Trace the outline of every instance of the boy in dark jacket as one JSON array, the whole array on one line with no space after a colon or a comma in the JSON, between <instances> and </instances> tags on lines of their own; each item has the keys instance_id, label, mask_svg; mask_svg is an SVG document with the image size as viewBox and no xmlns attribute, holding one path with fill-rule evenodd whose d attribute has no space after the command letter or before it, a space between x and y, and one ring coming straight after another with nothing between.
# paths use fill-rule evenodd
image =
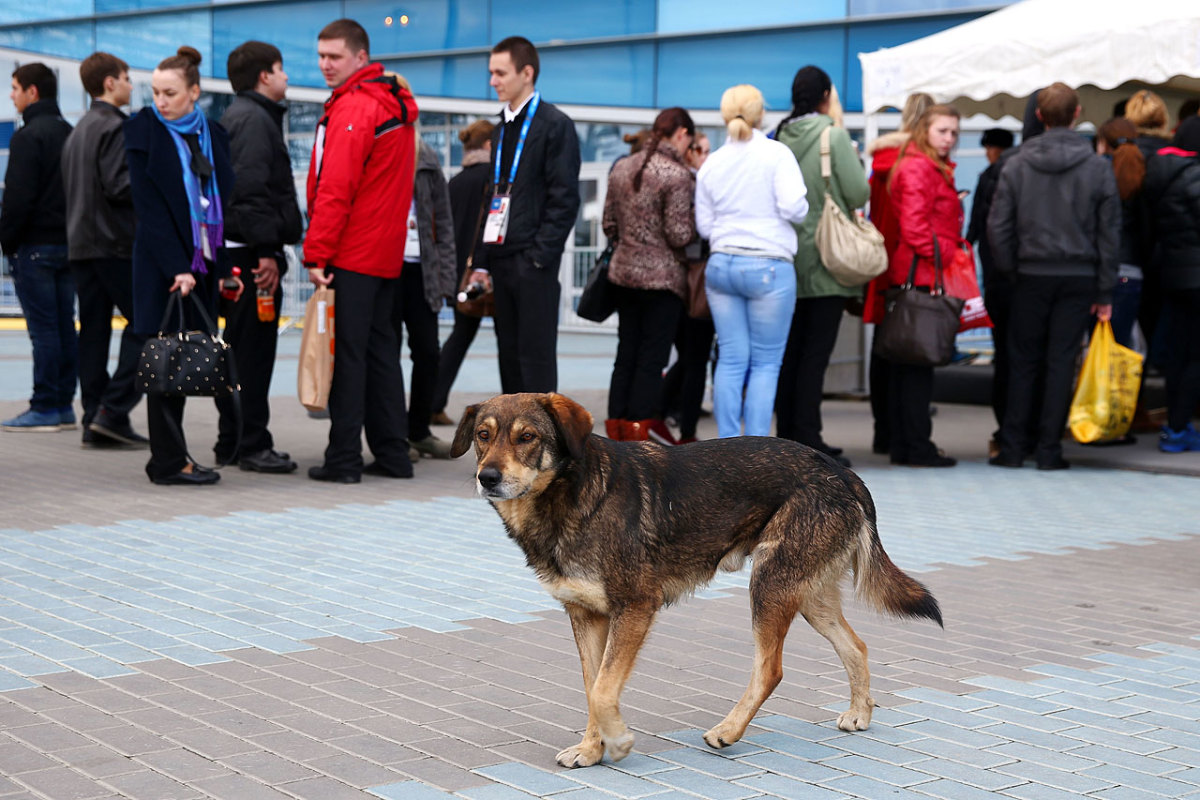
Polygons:
<instances>
[{"instance_id":1,"label":"boy in dark jacket","mask_svg":"<svg viewBox=\"0 0 1200 800\"><path fill-rule=\"evenodd\" d=\"M66 222L70 264L79 304L79 380L83 412L83 446L148 445L148 440L133 430L128 416L142 396L135 382L137 363L143 341L135 332L133 321L132 255L135 221L122 125L127 118L121 107L129 103L132 89L126 62L107 52L95 52L80 63L80 78L93 103L66 141L61 161L66 195ZM111 377L107 371L114 305L129 322L122 335L116 368Z\"/></svg>"},{"instance_id":2,"label":"boy in dark jacket","mask_svg":"<svg viewBox=\"0 0 1200 800\"><path fill-rule=\"evenodd\" d=\"M1062 456L1061 439L1070 403L1075 361L1092 312L1102 320L1109 320L1119 257L1120 202L1112 170L1072 128L1080 110L1077 94L1063 83L1055 83L1038 93L1037 115L1046 126L1045 134L1025 143L1003 168L988 219L988 232L995 269L1015 282L1009 340L1011 367L1008 403L999 438L1000 453L988 460L994 466L1021 467L1024 457L1032 451L1041 470L1067 469L1070 465ZM1045 374L1035 442L1029 441L1038 372Z\"/></svg>"},{"instance_id":3,"label":"boy in dark jacket","mask_svg":"<svg viewBox=\"0 0 1200 800\"><path fill-rule=\"evenodd\" d=\"M301 239L302 226L288 151L283 136L284 99L288 83L279 49L262 41L247 41L228 54L227 73L237 96L220 120L229 133L235 190L227 202L225 233L232 264L240 269L247 288L236 301L222 300L222 311L226 319L225 338L232 348L242 389L243 429L238 453L232 452L238 442L237 421L231 401L225 398L217 403L221 413L215 453L222 462L236 459L241 469L269 473L290 473L298 467L288 454L276 451L268 426L270 415L268 394L276 356L278 313L282 300L280 281L287 267L282 248ZM259 304L268 306L259 314Z\"/></svg>"},{"instance_id":4,"label":"boy in dark jacket","mask_svg":"<svg viewBox=\"0 0 1200 800\"><path fill-rule=\"evenodd\" d=\"M77 371L78 346L74 322L74 283L69 273L61 153L72 127L62 118L57 102L57 78L42 62L23 65L13 72L11 98L24 123L11 139L0 223L0 245L10 260L15 290L24 314L33 349L33 391L28 410L0 424L8 431L56 431L76 428L73 400Z\"/></svg>"}]
</instances>

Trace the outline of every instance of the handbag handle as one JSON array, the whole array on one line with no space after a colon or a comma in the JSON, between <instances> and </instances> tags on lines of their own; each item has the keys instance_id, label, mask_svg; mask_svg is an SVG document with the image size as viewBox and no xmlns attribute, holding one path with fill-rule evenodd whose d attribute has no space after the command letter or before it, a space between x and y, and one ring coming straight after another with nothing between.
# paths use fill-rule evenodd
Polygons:
<instances>
[{"instance_id":1,"label":"handbag handle","mask_svg":"<svg viewBox=\"0 0 1200 800\"><path fill-rule=\"evenodd\" d=\"M945 294L943 278L943 268L941 254L936 235L934 233L933 238L935 280L930 292L931 296ZM920 256L914 252L913 258L906 281L901 288L908 290L914 289L916 272Z\"/></svg>"},{"instance_id":2,"label":"handbag handle","mask_svg":"<svg viewBox=\"0 0 1200 800\"><path fill-rule=\"evenodd\" d=\"M186 319L183 304L183 296L178 288L170 293L159 329L159 335L163 336L173 308L177 308L180 322L177 332L183 334L186 328ZM189 293L193 300L202 320L206 327L206 332L212 334L216 340L221 340L216 326L201 302L193 293Z\"/></svg>"}]
</instances>

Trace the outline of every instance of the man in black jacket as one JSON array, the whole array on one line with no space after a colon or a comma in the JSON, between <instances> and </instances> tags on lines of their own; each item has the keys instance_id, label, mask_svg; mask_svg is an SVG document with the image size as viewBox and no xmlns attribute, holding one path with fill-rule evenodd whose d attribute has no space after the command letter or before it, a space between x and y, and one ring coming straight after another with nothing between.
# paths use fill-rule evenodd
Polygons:
<instances>
[{"instance_id":1,"label":"man in black jacket","mask_svg":"<svg viewBox=\"0 0 1200 800\"><path fill-rule=\"evenodd\" d=\"M995 466L1020 467L1026 454L1034 452L1039 470L1056 470L1070 467L1062 456L1061 439L1068 415L1076 358L1092 313L1102 320L1109 319L1119 257L1120 203L1112 168L1072 128L1080 110L1077 93L1065 84L1055 83L1038 93L1037 114L1047 128L1044 134L1026 142L1003 168L988 220L988 233L996 270L1015 281L1009 341L1011 364L1008 404L1000 433L1000 452L988 461ZM1036 443L1029 440L1039 368L1044 376Z\"/></svg>"},{"instance_id":2,"label":"man in black jacket","mask_svg":"<svg viewBox=\"0 0 1200 800\"><path fill-rule=\"evenodd\" d=\"M73 405L77 369L78 347L74 321L74 284L69 271L61 155L71 127L62 117L57 104L57 79L53 72L42 63L24 64L13 72L11 98L24 123L11 139L0 223L0 245L10 261L15 290L24 314L33 349L33 391L28 410L0 424L8 431L53 431L74 429L77 425Z\"/></svg>"},{"instance_id":3,"label":"man in black jacket","mask_svg":"<svg viewBox=\"0 0 1200 800\"><path fill-rule=\"evenodd\" d=\"M556 344L560 293L559 266L567 237L574 224L580 203L578 184L580 153L574 122L556 107L543 101L535 90L540 65L536 48L524 37L508 37L494 47L489 61L490 83L502 102L501 123L493 135L491 203L483 230L484 251L476 279L489 272L494 286L494 320L503 393L550 392L557 388Z\"/></svg>"},{"instance_id":4,"label":"man in black jacket","mask_svg":"<svg viewBox=\"0 0 1200 800\"><path fill-rule=\"evenodd\" d=\"M133 430L128 416L142 396L135 384L138 357L143 343L133 327L132 252L135 222L124 144L123 122L128 118L120 108L129 103L132 89L127 63L107 52L95 52L80 64L81 83L92 98L91 106L66 141L61 161L66 197L66 223L71 273L74 278L79 308L79 370L84 446L129 445L148 446L148 440ZM107 371L114 305L124 316L127 324L122 335L116 368L111 377Z\"/></svg>"},{"instance_id":5,"label":"man in black jacket","mask_svg":"<svg viewBox=\"0 0 1200 800\"><path fill-rule=\"evenodd\" d=\"M232 347L242 388L243 430L239 447L237 420L231 400L220 400L219 437L214 449L219 460L236 459L241 469L270 473L290 473L298 467L288 454L276 451L268 426L270 415L268 394L276 356L278 312L282 299L279 281L287 268L282 246L299 241L303 230L288 152L283 136L284 99L288 83L279 49L265 42L247 41L230 52L226 71L237 96L220 120L229 134L236 189L226 203L225 234L233 266L240 267L247 288L236 301L222 300L222 312L226 318L225 338Z\"/></svg>"}]
</instances>

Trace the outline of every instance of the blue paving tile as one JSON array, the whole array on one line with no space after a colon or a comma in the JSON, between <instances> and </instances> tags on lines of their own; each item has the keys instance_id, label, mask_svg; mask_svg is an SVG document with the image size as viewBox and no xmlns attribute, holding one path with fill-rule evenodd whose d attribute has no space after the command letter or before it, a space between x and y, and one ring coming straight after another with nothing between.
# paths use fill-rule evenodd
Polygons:
<instances>
[{"instance_id":1,"label":"blue paving tile","mask_svg":"<svg viewBox=\"0 0 1200 800\"><path fill-rule=\"evenodd\" d=\"M457 794L469 800L527 800L538 797L505 785L494 784L489 786L469 788L460 790Z\"/></svg>"},{"instance_id":2,"label":"blue paving tile","mask_svg":"<svg viewBox=\"0 0 1200 800\"><path fill-rule=\"evenodd\" d=\"M839 751L822 743L812 742L801 737L781 732L769 732L745 737L744 741L749 744L813 761L839 756Z\"/></svg>"},{"instance_id":3,"label":"blue paving tile","mask_svg":"<svg viewBox=\"0 0 1200 800\"><path fill-rule=\"evenodd\" d=\"M815 763L785 755L780 753L768 752L744 757L744 762L767 771L792 777L809 782L821 782L844 776L845 772L823 764Z\"/></svg>"},{"instance_id":4,"label":"blue paving tile","mask_svg":"<svg viewBox=\"0 0 1200 800\"><path fill-rule=\"evenodd\" d=\"M852 775L867 775L882 782L904 788L911 788L917 784L929 781L932 777L926 773L915 770L856 755L849 755L825 763L830 767Z\"/></svg>"},{"instance_id":5,"label":"blue paving tile","mask_svg":"<svg viewBox=\"0 0 1200 800\"><path fill-rule=\"evenodd\" d=\"M708 800L742 800L760 795L762 791L741 786L688 770L676 770L652 776L656 782Z\"/></svg>"},{"instance_id":6,"label":"blue paving tile","mask_svg":"<svg viewBox=\"0 0 1200 800\"><path fill-rule=\"evenodd\" d=\"M507 763L476 769L474 772L490 779L536 795L550 794L580 787L579 783L571 781L557 775L527 765L515 763Z\"/></svg>"},{"instance_id":7,"label":"blue paving tile","mask_svg":"<svg viewBox=\"0 0 1200 800\"><path fill-rule=\"evenodd\" d=\"M1156 777L1115 765L1105 764L1083 771L1081 775L1123 786L1134 786L1142 790L1168 798L1176 798L1193 789L1194 785L1173 780L1168 777Z\"/></svg>"},{"instance_id":8,"label":"blue paving tile","mask_svg":"<svg viewBox=\"0 0 1200 800\"><path fill-rule=\"evenodd\" d=\"M583 785L628 798L641 798L660 793L662 789L658 782L666 782L676 771L655 774L651 776L654 782L622 772L604 765L599 765L587 769L573 770L565 773L569 779Z\"/></svg>"},{"instance_id":9,"label":"blue paving tile","mask_svg":"<svg viewBox=\"0 0 1200 800\"><path fill-rule=\"evenodd\" d=\"M747 764L741 760L728 758L714 753L706 753L693 749L682 748L657 753L656 757L665 761L707 774L713 777L729 780L730 779L746 777L760 773L761 769Z\"/></svg>"},{"instance_id":10,"label":"blue paving tile","mask_svg":"<svg viewBox=\"0 0 1200 800\"><path fill-rule=\"evenodd\" d=\"M867 800L928 800L928 796L877 781L871 778L863 776L850 776L826 782L824 785L835 791Z\"/></svg>"},{"instance_id":11,"label":"blue paving tile","mask_svg":"<svg viewBox=\"0 0 1200 800\"><path fill-rule=\"evenodd\" d=\"M802 798L806 800L842 800L849 796L833 789L816 786L779 775L765 774L737 781L739 785L777 797L784 798Z\"/></svg>"},{"instance_id":12,"label":"blue paving tile","mask_svg":"<svg viewBox=\"0 0 1200 800\"><path fill-rule=\"evenodd\" d=\"M367 791L372 794L385 800L453 800L453 796L416 781L406 781L372 788Z\"/></svg>"}]
</instances>

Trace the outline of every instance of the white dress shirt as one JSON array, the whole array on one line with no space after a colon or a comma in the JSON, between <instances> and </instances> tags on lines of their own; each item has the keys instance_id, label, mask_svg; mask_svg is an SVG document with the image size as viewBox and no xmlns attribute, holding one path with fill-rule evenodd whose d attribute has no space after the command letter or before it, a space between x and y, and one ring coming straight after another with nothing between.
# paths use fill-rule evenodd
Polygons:
<instances>
[{"instance_id":1,"label":"white dress shirt","mask_svg":"<svg viewBox=\"0 0 1200 800\"><path fill-rule=\"evenodd\" d=\"M744 254L751 251L792 261L797 251L797 235L793 225L803 221L808 211L807 190L795 156L787 146L767 138L761 130L754 130L751 139L744 141L729 140L709 156L697 174L696 215L697 229L701 237L709 240L712 251Z\"/></svg>"}]
</instances>

